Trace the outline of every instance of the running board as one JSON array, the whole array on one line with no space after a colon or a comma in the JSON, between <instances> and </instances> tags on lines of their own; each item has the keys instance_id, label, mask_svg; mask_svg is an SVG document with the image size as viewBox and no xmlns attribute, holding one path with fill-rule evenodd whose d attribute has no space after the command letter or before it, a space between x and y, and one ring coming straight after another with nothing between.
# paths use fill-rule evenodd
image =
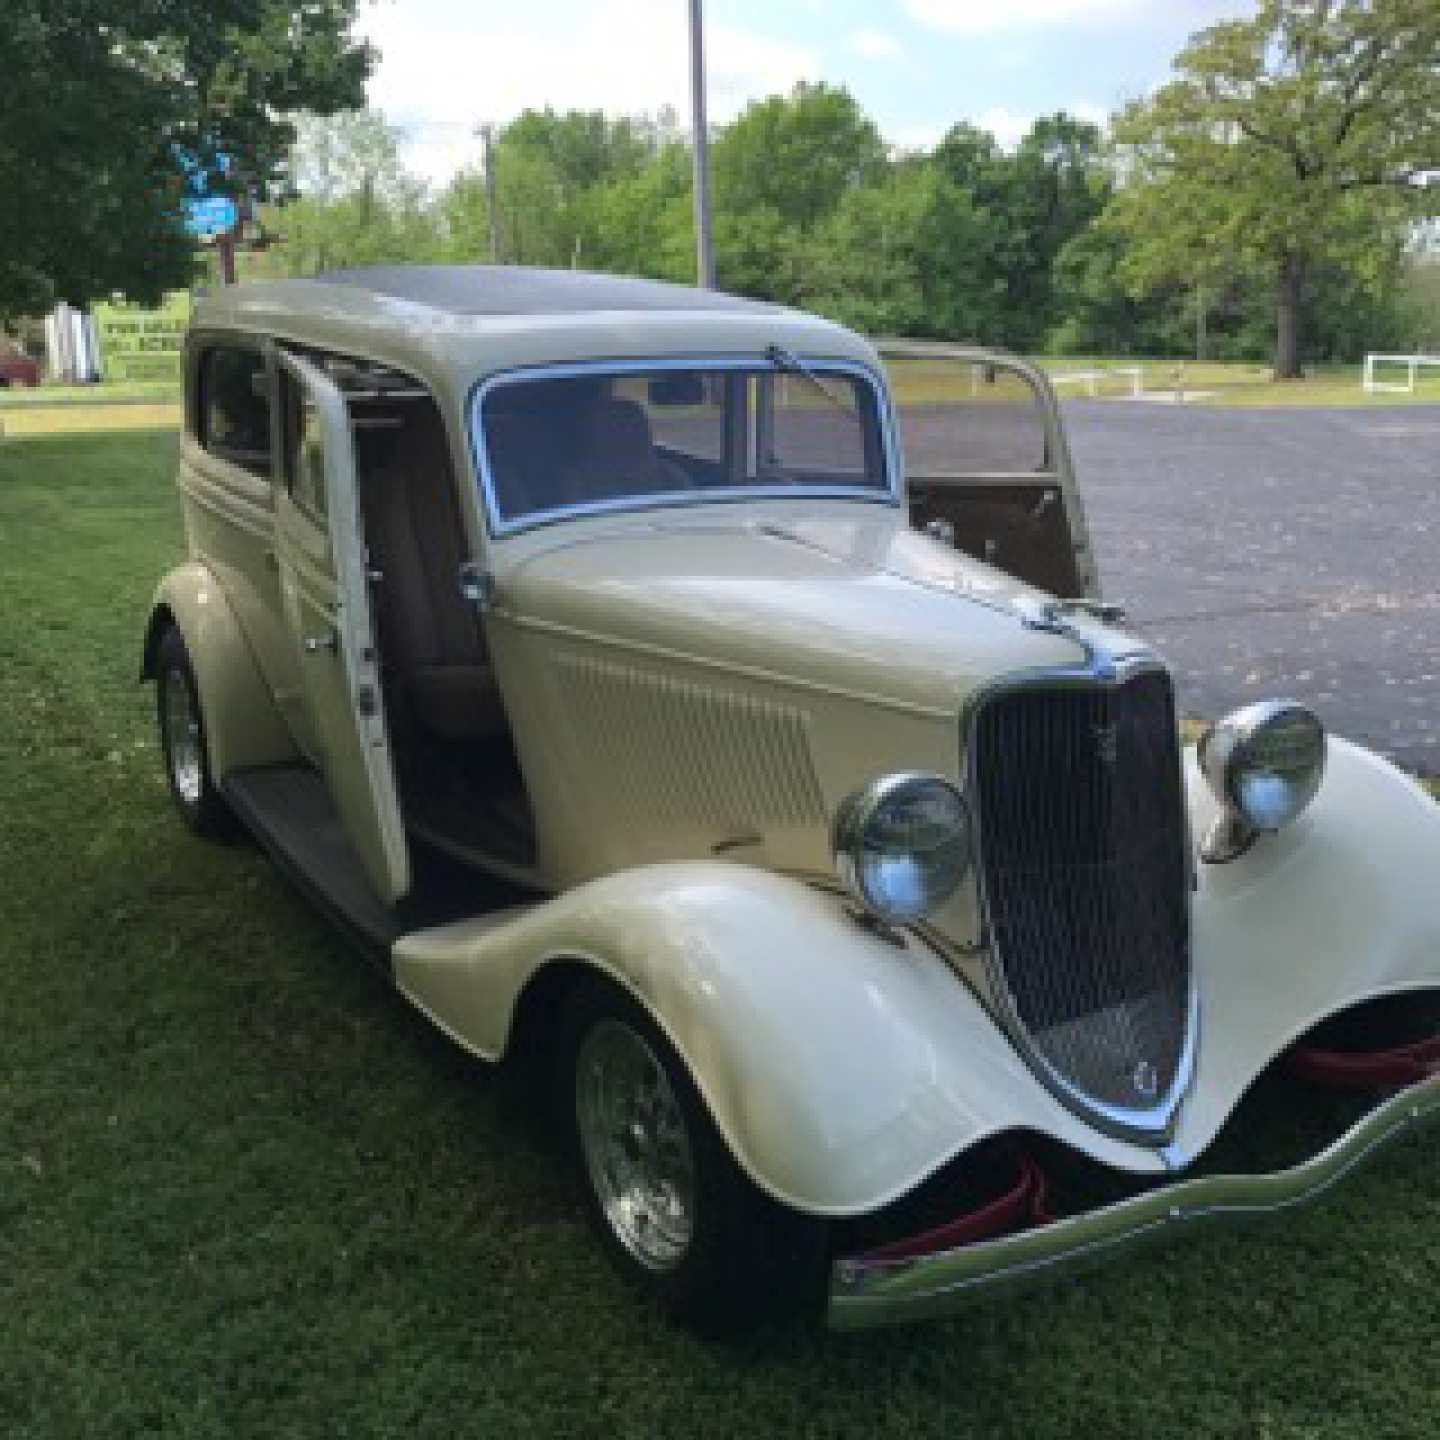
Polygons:
<instances>
[{"instance_id":1,"label":"running board","mask_svg":"<svg viewBox=\"0 0 1440 1440\"><path fill-rule=\"evenodd\" d=\"M485 914L516 902L516 891L482 874L465 870L449 862L417 867L413 891L394 906L386 906L375 893L347 837L322 775L305 764L289 764L231 771L220 788L235 813L288 878L377 963L390 972L392 946L403 934Z\"/></svg>"}]
</instances>

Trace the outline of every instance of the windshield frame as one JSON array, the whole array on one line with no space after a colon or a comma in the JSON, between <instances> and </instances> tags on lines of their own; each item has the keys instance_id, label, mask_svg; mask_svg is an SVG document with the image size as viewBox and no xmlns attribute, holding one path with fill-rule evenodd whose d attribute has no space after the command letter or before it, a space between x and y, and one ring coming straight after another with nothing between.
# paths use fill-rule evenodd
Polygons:
<instances>
[{"instance_id":1,"label":"windshield frame","mask_svg":"<svg viewBox=\"0 0 1440 1440\"><path fill-rule=\"evenodd\" d=\"M885 485L756 484L615 497L560 506L507 519L499 512L482 422L484 400L495 390L507 385L539 380L643 374L666 370L748 371L780 375L785 373L762 351L712 355L700 354L600 359L523 366L490 374L474 385L466 408L469 440L489 534L496 539L577 518L658 509L686 509L759 500L838 499L899 507L904 499L897 430L888 385L874 368L857 360L813 355L798 356L817 375L843 375L868 387L874 406Z\"/></svg>"}]
</instances>

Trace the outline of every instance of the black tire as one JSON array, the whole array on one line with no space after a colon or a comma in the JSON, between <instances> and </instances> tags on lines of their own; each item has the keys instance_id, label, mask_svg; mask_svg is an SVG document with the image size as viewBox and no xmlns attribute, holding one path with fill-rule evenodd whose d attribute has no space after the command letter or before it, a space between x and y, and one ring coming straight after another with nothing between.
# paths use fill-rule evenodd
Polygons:
<instances>
[{"instance_id":1,"label":"black tire","mask_svg":"<svg viewBox=\"0 0 1440 1440\"><path fill-rule=\"evenodd\" d=\"M167 785L176 808L187 828L206 839L229 839L237 828L234 816L212 779L204 718L198 688L185 643L177 627L172 626L162 635L155 652L156 709L162 761Z\"/></svg>"},{"instance_id":2,"label":"black tire","mask_svg":"<svg viewBox=\"0 0 1440 1440\"><path fill-rule=\"evenodd\" d=\"M562 1007L556 1051L555 1084L557 1109L583 1188L589 1217L620 1273L679 1320L706 1335L733 1335L753 1328L763 1320L817 1311L822 1296L828 1236L824 1222L785 1207L758 1189L736 1164L678 1055L653 1020L626 992L598 977L575 985ZM620 1035L639 1042L663 1078L685 1137L691 1168L688 1235L669 1234L644 1257L633 1241L633 1220L612 1218L600 1189L607 1183L586 1150L582 1066L595 1061L595 1046L611 1044ZM655 1250L668 1252L658 1262Z\"/></svg>"}]
</instances>

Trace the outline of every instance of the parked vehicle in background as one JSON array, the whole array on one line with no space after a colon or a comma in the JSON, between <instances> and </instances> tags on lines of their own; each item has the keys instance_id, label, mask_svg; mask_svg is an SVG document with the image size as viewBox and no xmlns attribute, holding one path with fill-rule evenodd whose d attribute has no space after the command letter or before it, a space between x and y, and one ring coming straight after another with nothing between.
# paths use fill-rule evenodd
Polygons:
<instances>
[{"instance_id":1,"label":"parked vehicle in background","mask_svg":"<svg viewBox=\"0 0 1440 1440\"><path fill-rule=\"evenodd\" d=\"M1315 1193L1440 1104L1433 1042L1407 1033L1440 983L1440 813L1409 779L1283 698L1247 706L1182 748L1167 667L1104 600L1057 406L1042 375L1013 356L930 344L877 348L835 324L775 306L650 282L525 269L394 267L233 288L198 302L188 339L179 484L191 557L160 583L144 638L142 674L155 682L165 773L182 819L207 836L242 822L446 1034L485 1059L541 1055L598 1233L625 1273L684 1318L710 1325L813 1299L842 1328L924 1317L1208 1217L1283 1209ZM1306 1160L1241 1176L1189 1177L1262 1073L1279 1063L1308 1078L1374 1086L1374 1103ZM1044 1196L1055 1166L1101 1179L1106 1203ZM1370 1036L1359 1050L1330 1027L1360 1018Z\"/></svg>"},{"instance_id":2,"label":"parked vehicle in background","mask_svg":"<svg viewBox=\"0 0 1440 1440\"><path fill-rule=\"evenodd\" d=\"M40 366L28 356L18 353L0 354L0 387L18 386L35 387L39 385L41 380Z\"/></svg>"}]
</instances>

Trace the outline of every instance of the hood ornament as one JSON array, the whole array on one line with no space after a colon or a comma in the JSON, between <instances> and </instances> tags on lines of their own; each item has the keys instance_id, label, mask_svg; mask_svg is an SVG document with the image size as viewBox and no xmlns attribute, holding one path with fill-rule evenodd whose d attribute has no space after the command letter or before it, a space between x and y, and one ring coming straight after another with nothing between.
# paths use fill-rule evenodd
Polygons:
<instances>
[{"instance_id":1,"label":"hood ornament","mask_svg":"<svg viewBox=\"0 0 1440 1440\"><path fill-rule=\"evenodd\" d=\"M1077 643L1085 651L1085 668L1101 679L1113 679L1117 672L1119 662L1134 650L1117 650L1110 637L1096 631L1091 625L1113 625L1124 619L1126 612L1122 605L1087 597L1042 599L1026 595L1011 602L1026 628L1058 635Z\"/></svg>"}]
</instances>

